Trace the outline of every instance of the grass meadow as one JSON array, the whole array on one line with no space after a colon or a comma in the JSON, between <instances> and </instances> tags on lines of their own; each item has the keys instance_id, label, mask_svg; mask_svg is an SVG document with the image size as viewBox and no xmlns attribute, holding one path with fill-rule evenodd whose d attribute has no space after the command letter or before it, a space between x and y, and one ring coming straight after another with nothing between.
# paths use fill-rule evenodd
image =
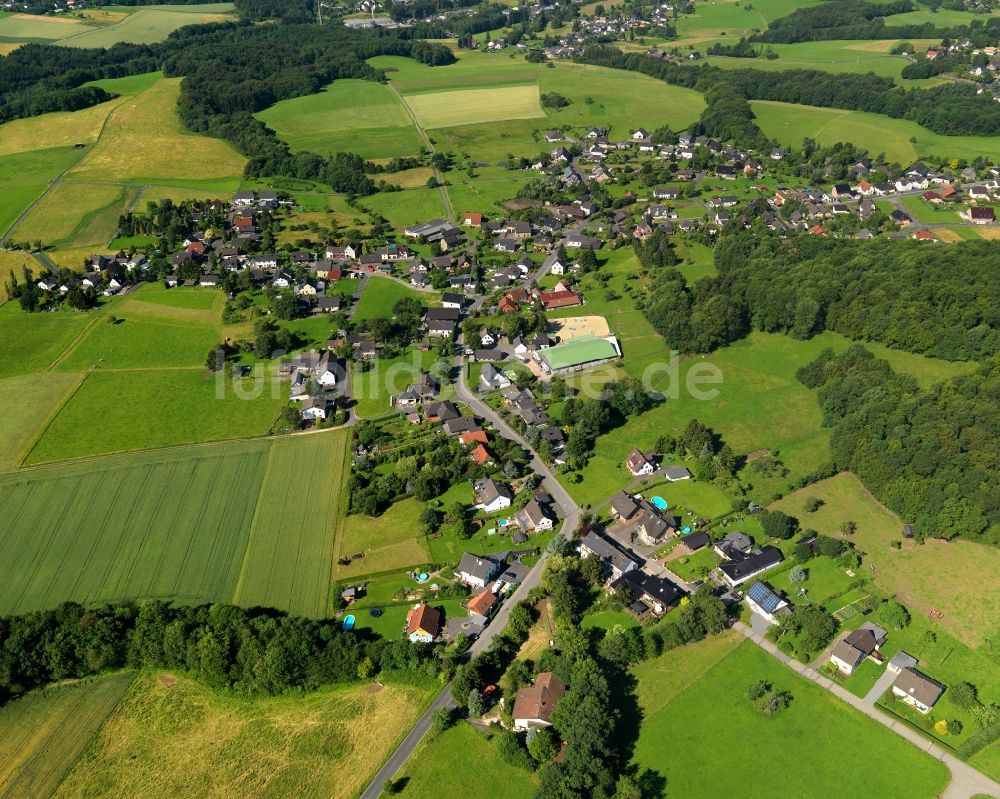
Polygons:
<instances>
[{"instance_id":1,"label":"grass meadow","mask_svg":"<svg viewBox=\"0 0 1000 799\"><path fill-rule=\"evenodd\" d=\"M791 494L772 506L799 518L803 525L829 535L842 536L838 529L844 520L854 520L859 527L850 539L865 555L864 564L875 567L873 572L866 572L882 590L895 595L916 614L926 616L930 610L940 610L944 616L935 624L968 646L976 647L1000 633L1000 598L995 591L982 591L982 586L1000 584L1000 550L960 539L948 543L932 538L921 544L903 540L901 550L892 549L889 542L900 539L903 521L878 503L857 477L849 473L843 473ZM813 514L805 512L805 502L812 497L823 499L825 504Z\"/></svg>"},{"instance_id":2,"label":"grass meadow","mask_svg":"<svg viewBox=\"0 0 1000 799\"><path fill-rule=\"evenodd\" d=\"M371 370L366 372L361 371L356 364L352 364L351 381L351 396L355 403L353 410L362 418L378 417L391 412L390 397L406 389L408 385L418 382L421 372L430 369L438 359L436 352L411 349L396 358L379 358Z\"/></svg>"},{"instance_id":3,"label":"grass meadow","mask_svg":"<svg viewBox=\"0 0 1000 799\"><path fill-rule=\"evenodd\" d=\"M383 216L397 229L433 218L445 218L446 212L440 191L436 188L416 188L399 191L379 193L360 199L357 204L369 211Z\"/></svg>"},{"instance_id":4,"label":"grass meadow","mask_svg":"<svg viewBox=\"0 0 1000 799\"><path fill-rule=\"evenodd\" d=\"M42 799L50 796L83 753L106 719L113 713L134 679L131 673L121 672L99 678L57 685L34 691L0 708L0 790L4 799Z\"/></svg>"},{"instance_id":5,"label":"grass meadow","mask_svg":"<svg viewBox=\"0 0 1000 799\"><path fill-rule=\"evenodd\" d=\"M347 556L357 553L364 553L364 557L348 566L335 565L337 577L407 568L430 562L431 558L418 519L423 504L411 497L392 504L381 516L373 518L361 515L348 515L342 522L338 546L340 556Z\"/></svg>"},{"instance_id":6,"label":"grass meadow","mask_svg":"<svg viewBox=\"0 0 1000 799\"><path fill-rule=\"evenodd\" d=\"M18 466L37 437L68 395L84 377L80 374L50 371L0 379L0 405L3 409L3 423L0 427L0 471Z\"/></svg>"},{"instance_id":7,"label":"grass meadow","mask_svg":"<svg viewBox=\"0 0 1000 799\"><path fill-rule=\"evenodd\" d=\"M428 736L403 767L402 777L407 779L405 794L414 799L435 799L442 796L456 796L466 792L471 784L475 784L476 792L488 796L503 796L507 799L530 799L536 794L538 783L537 776L507 764L500 757L497 746L491 741L489 734L464 722L460 722L444 732Z\"/></svg>"},{"instance_id":8,"label":"grass meadow","mask_svg":"<svg viewBox=\"0 0 1000 799\"><path fill-rule=\"evenodd\" d=\"M5 41L18 41L28 43L50 44L67 37L93 30L91 26L84 25L81 21L65 17L57 17L26 14L14 14L0 18L0 37Z\"/></svg>"},{"instance_id":9,"label":"grass meadow","mask_svg":"<svg viewBox=\"0 0 1000 799\"><path fill-rule=\"evenodd\" d=\"M296 151L303 150L322 152L354 151L367 158L388 158L418 155L423 145L418 133L395 93L385 85L371 81L346 79L336 81L317 94L282 101L256 115Z\"/></svg>"},{"instance_id":10,"label":"grass meadow","mask_svg":"<svg viewBox=\"0 0 1000 799\"><path fill-rule=\"evenodd\" d=\"M17 228L17 238L30 241L40 240L47 246L73 248L91 245L104 246L113 235L120 217L138 196L138 188L106 183L78 183L63 182L50 191Z\"/></svg>"},{"instance_id":11,"label":"grass meadow","mask_svg":"<svg viewBox=\"0 0 1000 799\"><path fill-rule=\"evenodd\" d=\"M97 795L123 797L210 796L214 799L280 799L292 795L305 799L351 799L363 789L430 698L433 687L392 683L325 688L303 695L253 699L215 692L189 679L170 675L143 674L137 678L120 705L55 793L52 799L80 799Z\"/></svg>"},{"instance_id":12,"label":"grass meadow","mask_svg":"<svg viewBox=\"0 0 1000 799\"><path fill-rule=\"evenodd\" d=\"M483 124L497 121L540 118L545 116L540 103L538 85L533 80L531 84L450 91L436 91L405 95L404 100L421 126L426 129L451 127L467 124Z\"/></svg>"},{"instance_id":13,"label":"grass meadow","mask_svg":"<svg viewBox=\"0 0 1000 799\"><path fill-rule=\"evenodd\" d=\"M204 5L176 6L144 6L111 24L100 25L101 17L92 15L86 18L90 22L99 23L90 29L59 39L59 45L83 48L107 48L123 42L139 44L149 44L163 41L175 30L188 25L226 22L236 20L232 3L213 3Z\"/></svg>"},{"instance_id":14,"label":"grass meadow","mask_svg":"<svg viewBox=\"0 0 1000 799\"><path fill-rule=\"evenodd\" d=\"M87 328L95 323L95 316L64 310L41 314L26 314L17 303L9 302L0 306L0 338L4 343L0 350L0 378L33 373L49 368L54 362Z\"/></svg>"},{"instance_id":15,"label":"grass meadow","mask_svg":"<svg viewBox=\"0 0 1000 799\"><path fill-rule=\"evenodd\" d=\"M258 385L253 378L242 381L241 388L249 396L260 389L261 395L251 400L243 397L226 381L221 399L217 378L202 367L197 369L107 370L91 372L81 386L46 429L28 456L27 462L37 464L112 453L263 435L268 432L286 401L284 389L265 377Z\"/></svg>"},{"instance_id":16,"label":"grass meadow","mask_svg":"<svg viewBox=\"0 0 1000 799\"><path fill-rule=\"evenodd\" d=\"M827 146L846 140L874 154L884 153L888 160L906 164L920 157L963 158L971 160L977 157L1000 159L1000 140L993 137L959 136L942 136L908 120L894 119L878 114L840 109L824 108L768 101L752 101L757 123L766 135L792 147L800 146L804 138L814 138L820 145Z\"/></svg>"},{"instance_id":17,"label":"grass meadow","mask_svg":"<svg viewBox=\"0 0 1000 799\"><path fill-rule=\"evenodd\" d=\"M298 615L321 616L327 614L335 529L344 497L349 449L349 431L344 430L274 441L271 447L250 533L250 538L240 575L233 596L234 603L246 606L278 606Z\"/></svg>"},{"instance_id":18,"label":"grass meadow","mask_svg":"<svg viewBox=\"0 0 1000 799\"><path fill-rule=\"evenodd\" d=\"M709 640L670 653L635 668L642 722L633 756L636 766L656 771L666 780L672 794L692 798L736 795L753 799L776 796L821 797L835 792L899 799L936 798L950 779L945 766L887 729L844 705L827 691L791 671L751 642L743 642L727 653L733 642ZM792 694L791 706L771 718L754 711L746 698L747 687L762 679ZM852 767L867 760L873 751L879 752L880 768L872 770ZM725 746L710 746L706 741L709 729L724 735ZM753 763L753 768L733 768L732 763Z\"/></svg>"},{"instance_id":19,"label":"grass meadow","mask_svg":"<svg viewBox=\"0 0 1000 799\"><path fill-rule=\"evenodd\" d=\"M416 299L426 305L437 296L423 292L419 292L396 281L373 274L369 279L359 302L354 317L355 322L378 317L392 318L393 314L393 307L400 299L407 298Z\"/></svg>"},{"instance_id":20,"label":"grass meadow","mask_svg":"<svg viewBox=\"0 0 1000 799\"><path fill-rule=\"evenodd\" d=\"M156 183L160 180L175 181L199 181L240 177L246 160L222 140L185 131L178 116L177 107L181 79L164 79L156 82L129 102L121 104L110 115L100 140L68 174L67 178L75 182L100 181L116 181L130 183Z\"/></svg>"}]
</instances>

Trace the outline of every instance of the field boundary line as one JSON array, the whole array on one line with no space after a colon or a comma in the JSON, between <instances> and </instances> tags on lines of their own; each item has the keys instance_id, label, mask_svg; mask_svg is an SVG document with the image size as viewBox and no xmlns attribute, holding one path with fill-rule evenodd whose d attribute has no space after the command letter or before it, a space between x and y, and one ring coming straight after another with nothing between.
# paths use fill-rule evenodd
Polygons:
<instances>
[{"instance_id":1,"label":"field boundary line","mask_svg":"<svg viewBox=\"0 0 1000 799\"><path fill-rule=\"evenodd\" d=\"M47 367L42 371L52 371L56 368L78 349L84 340L103 317L102 315L94 315L84 327L73 341L71 341L55 360Z\"/></svg>"},{"instance_id":2,"label":"field boundary line","mask_svg":"<svg viewBox=\"0 0 1000 799\"><path fill-rule=\"evenodd\" d=\"M89 375L90 371L82 371L76 383L69 388L63 398L50 412L36 434L17 454L14 460L15 469L20 471L23 465L55 419L80 389Z\"/></svg>"},{"instance_id":3,"label":"field boundary line","mask_svg":"<svg viewBox=\"0 0 1000 799\"><path fill-rule=\"evenodd\" d=\"M272 464L275 459L276 441L271 441L264 473L262 477L250 524L245 548L241 560L239 573L231 595L231 604L239 605L238 599L244 585L249 570L251 557L250 556L255 537L255 529L259 518L266 494L266 488L269 484L269 479L272 469Z\"/></svg>"},{"instance_id":4,"label":"field boundary line","mask_svg":"<svg viewBox=\"0 0 1000 799\"><path fill-rule=\"evenodd\" d=\"M328 615L333 613L334 586L336 582L336 568L341 552L343 533L349 509L349 501L348 480L344 479L341 488L337 516L333 524L327 590L326 610ZM346 437L344 459L344 475L349 476L351 472L351 462L353 433L349 432Z\"/></svg>"}]
</instances>

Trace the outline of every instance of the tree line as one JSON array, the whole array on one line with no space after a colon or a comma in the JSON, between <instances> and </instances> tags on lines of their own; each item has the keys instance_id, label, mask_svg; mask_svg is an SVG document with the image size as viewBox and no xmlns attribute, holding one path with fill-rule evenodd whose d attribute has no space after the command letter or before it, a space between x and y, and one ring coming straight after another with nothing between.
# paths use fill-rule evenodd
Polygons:
<instances>
[{"instance_id":1,"label":"tree line","mask_svg":"<svg viewBox=\"0 0 1000 799\"><path fill-rule=\"evenodd\" d=\"M911 120L941 135L1000 135L1000 107L988 93L977 94L977 86L956 82L924 89L907 89L895 86L893 79L873 74L833 73L816 70L769 71L754 69L724 69L710 65L694 66L657 59L634 53L626 54L613 47L589 47L577 61L639 72L664 80L669 84L692 88L705 93L709 104L702 116L701 124L708 129L724 121L730 126L729 135L739 146L756 147L766 140L753 121L749 106L743 107L736 100L766 100L871 112ZM714 110L712 101L727 103L721 110Z\"/></svg>"},{"instance_id":2,"label":"tree line","mask_svg":"<svg viewBox=\"0 0 1000 799\"><path fill-rule=\"evenodd\" d=\"M685 352L708 352L746 336L752 330L783 333L804 339L829 329L856 340L881 342L893 348L950 360L979 360L1000 353L1000 278L990 264L996 261L999 246L992 242L963 242L946 248L905 241L862 242L800 235L786 241L757 225L746 231L737 225L723 233L714 253L718 275L689 284L677 270L661 270L640 306L647 318L671 346Z\"/></svg>"},{"instance_id":3,"label":"tree line","mask_svg":"<svg viewBox=\"0 0 1000 799\"><path fill-rule=\"evenodd\" d=\"M294 617L276 609L248 609L226 605L174 606L157 601L88 608L76 603L65 603L54 609L0 618L0 701L5 702L35 688L60 680L85 677L111 669L128 668L182 669L211 687L231 689L246 694L278 694L291 689L310 690L326 684L370 678L380 671L436 672L439 667L435 648L415 646L404 640L388 641L356 631L345 633L337 620Z\"/></svg>"},{"instance_id":4,"label":"tree line","mask_svg":"<svg viewBox=\"0 0 1000 799\"><path fill-rule=\"evenodd\" d=\"M916 536L948 539L960 537L1000 547L1000 497L995 488L1000 478L1000 429L997 425L996 388L1000 379L1000 359L996 355L983 363L975 373L952 378L927 390L920 390L912 377L895 373L887 362L876 358L861 345L854 345L838 357L829 349L796 373L800 383L817 390L825 426L832 428L831 445L835 465L855 472L878 498L915 528Z\"/></svg>"}]
</instances>

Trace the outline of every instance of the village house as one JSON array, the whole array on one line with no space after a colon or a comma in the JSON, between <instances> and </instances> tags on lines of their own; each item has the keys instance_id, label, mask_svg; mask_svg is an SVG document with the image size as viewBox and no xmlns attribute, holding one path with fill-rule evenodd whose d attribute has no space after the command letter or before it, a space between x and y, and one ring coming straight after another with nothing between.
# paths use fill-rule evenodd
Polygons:
<instances>
[{"instance_id":1,"label":"village house","mask_svg":"<svg viewBox=\"0 0 1000 799\"><path fill-rule=\"evenodd\" d=\"M412 643L430 643L439 635L441 628L441 612L425 603L421 603L409 611L406 618L406 635Z\"/></svg>"},{"instance_id":2,"label":"village house","mask_svg":"<svg viewBox=\"0 0 1000 799\"><path fill-rule=\"evenodd\" d=\"M466 603L465 607L469 612L470 616L474 617L474 621L485 624L497 604L498 600L497 596L488 590L484 590L473 597Z\"/></svg>"},{"instance_id":3,"label":"village house","mask_svg":"<svg viewBox=\"0 0 1000 799\"><path fill-rule=\"evenodd\" d=\"M491 478L486 478L474 484L475 508L488 513L494 512L510 506L513 498L510 488L506 484L497 482Z\"/></svg>"},{"instance_id":4,"label":"village house","mask_svg":"<svg viewBox=\"0 0 1000 799\"><path fill-rule=\"evenodd\" d=\"M615 543L590 529L578 545L581 557L595 557L599 559L610 574L610 581L617 580L622 574L639 568L639 564L627 553Z\"/></svg>"},{"instance_id":5,"label":"village house","mask_svg":"<svg viewBox=\"0 0 1000 799\"><path fill-rule=\"evenodd\" d=\"M551 510L548 503L541 502L537 497L533 497L515 517L522 530L533 532L542 532L552 530L556 521L555 515Z\"/></svg>"},{"instance_id":6,"label":"village house","mask_svg":"<svg viewBox=\"0 0 1000 799\"><path fill-rule=\"evenodd\" d=\"M867 658L871 658L877 662L881 663L883 659L878 650L886 641L887 635L885 630L871 622L864 622L859 628L849 633L837 642L830 655L830 661L842 674L849 675Z\"/></svg>"},{"instance_id":7,"label":"village house","mask_svg":"<svg viewBox=\"0 0 1000 799\"><path fill-rule=\"evenodd\" d=\"M552 727L552 714L565 692L565 687L553 672L542 672L536 677L533 685L523 688L517 692L512 711L514 729L525 730L534 727Z\"/></svg>"},{"instance_id":8,"label":"village house","mask_svg":"<svg viewBox=\"0 0 1000 799\"><path fill-rule=\"evenodd\" d=\"M756 581L750 586L745 597L746 603L753 613L764 618L771 624L777 624L784 617L791 613L791 608L788 602L763 581Z\"/></svg>"},{"instance_id":9,"label":"village house","mask_svg":"<svg viewBox=\"0 0 1000 799\"><path fill-rule=\"evenodd\" d=\"M623 574L610 585L610 590L624 592L629 602L628 611L639 618L651 612L654 616L661 616L678 605L685 594L680 588L668 579L648 574L640 570L632 570Z\"/></svg>"},{"instance_id":10,"label":"village house","mask_svg":"<svg viewBox=\"0 0 1000 799\"><path fill-rule=\"evenodd\" d=\"M474 588L483 590L503 568L504 564L501 560L488 556L479 556L469 553L464 553L457 568L456 573L460 581Z\"/></svg>"},{"instance_id":11,"label":"village house","mask_svg":"<svg viewBox=\"0 0 1000 799\"><path fill-rule=\"evenodd\" d=\"M892 693L924 715L928 713L946 689L944 685L911 667L907 667L900 670L892 686Z\"/></svg>"},{"instance_id":12,"label":"village house","mask_svg":"<svg viewBox=\"0 0 1000 799\"><path fill-rule=\"evenodd\" d=\"M783 561L783 556L780 550L775 547L769 545L763 547L758 551L752 551L747 554L734 549L729 551L730 559L720 565L719 570L723 579L730 587L734 588L776 566Z\"/></svg>"},{"instance_id":13,"label":"village house","mask_svg":"<svg viewBox=\"0 0 1000 799\"><path fill-rule=\"evenodd\" d=\"M626 465L633 477L649 476L655 472L656 466L651 457L644 454L639 449L634 449L626 461Z\"/></svg>"}]
</instances>

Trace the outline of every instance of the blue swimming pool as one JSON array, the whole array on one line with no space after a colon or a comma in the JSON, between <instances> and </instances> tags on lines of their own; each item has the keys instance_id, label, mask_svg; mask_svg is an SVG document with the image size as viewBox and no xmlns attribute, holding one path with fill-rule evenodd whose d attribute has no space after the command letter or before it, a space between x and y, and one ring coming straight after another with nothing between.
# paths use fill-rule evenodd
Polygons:
<instances>
[{"instance_id":1,"label":"blue swimming pool","mask_svg":"<svg viewBox=\"0 0 1000 799\"><path fill-rule=\"evenodd\" d=\"M508 519L498 519L497 523L499 527L505 527L510 523Z\"/></svg>"},{"instance_id":2,"label":"blue swimming pool","mask_svg":"<svg viewBox=\"0 0 1000 799\"><path fill-rule=\"evenodd\" d=\"M653 496L650 501L656 508L660 510L664 510L668 508L668 504L662 497L658 496Z\"/></svg>"},{"instance_id":3,"label":"blue swimming pool","mask_svg":"<svg viewBox=\"0 0 1000 799\"><path fill-rule=\"evenodd\" d=\"M342 626L344 631L350 631L353 627L356 620L354 614L349 614L344 618Z\"/></svg>"}]
</instances>

